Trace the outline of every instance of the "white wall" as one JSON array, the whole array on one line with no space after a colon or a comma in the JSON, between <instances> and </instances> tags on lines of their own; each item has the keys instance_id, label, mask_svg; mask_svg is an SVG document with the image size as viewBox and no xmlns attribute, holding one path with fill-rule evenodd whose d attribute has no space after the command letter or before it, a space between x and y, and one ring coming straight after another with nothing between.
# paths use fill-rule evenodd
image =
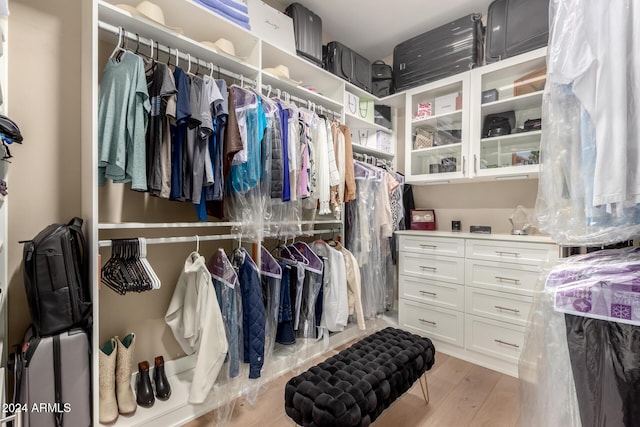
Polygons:
<instances>
[{"instance_id":1,"label":"white wall","mask_svg":"<svg viewBox=\"0 0 640 427\"><path fill-rule=\"evenodd\" d=\"M9 326L8 346L18 343L30 321L23 284L22 261L22 246L17 241L33 238L42 228L52 223L68 221L72 217L80 214L80 147L82 142L80 136L80 4L80 0L12 0L10 4L9 82L10 102L8 115L18 123L24 137L23 146L13 145L11 151L14 156L9 171L9 231L6 246L8 253L9 302L8 306Z\"/></svg>"}]
</instances>

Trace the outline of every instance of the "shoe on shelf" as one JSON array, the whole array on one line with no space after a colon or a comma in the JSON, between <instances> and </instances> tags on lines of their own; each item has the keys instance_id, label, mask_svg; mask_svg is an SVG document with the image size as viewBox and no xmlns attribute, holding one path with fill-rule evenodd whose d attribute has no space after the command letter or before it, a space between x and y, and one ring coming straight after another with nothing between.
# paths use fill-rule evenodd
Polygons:
<instances>
[{"instance_id":1,"label":"shoe on shelf","mask_svg":"<svg viewBox=\"0 0 640 427\"><path fill-rule=\"evenodd\" d=\"M103 424L109 424L115 422L119 415L116 397L116 368L117 346L115 338L110 338L99 350L99 422Z\"/></svg>"},{"instance_id":2,"label":"shoe on shelf","mask_svg":"<svg viewBox=\"0 0 640 427\"><path fill-rule=\"evenodd\" d=\"M171 388L166 376L163 356L156 356L155 359L154 375L155 389L156 397L160 400L166 400L170 397L171 393Z\"/></svg>"},{"instance_id":3,"label":"shoe on shelf","mask_svg":"<svg viewBox=\"0 0 640 427\"><path fill-rule=\"evenodd\" d=\"M148 408L154 405L155 401L154 393L149 373L149 365L148 361L143 361L138 363L138 374L136 392L137 396L136 400L138 405Z\"/></svg>"},{"instance_id":4,"label":"shoe on shelf","mask_svg":"<svg viewBox=\"0 0 640 427\"><path fill-rule=\"evenodd\" d=\"M116 336L117 346L118 346L117 355L116 378L116 390L118 409L120 414L127 415L135 413L137 408L135 396L132 389L131 382L133 360L135 345L135 333L130 333L122 339Z\"/></svg>"}]
</instances>

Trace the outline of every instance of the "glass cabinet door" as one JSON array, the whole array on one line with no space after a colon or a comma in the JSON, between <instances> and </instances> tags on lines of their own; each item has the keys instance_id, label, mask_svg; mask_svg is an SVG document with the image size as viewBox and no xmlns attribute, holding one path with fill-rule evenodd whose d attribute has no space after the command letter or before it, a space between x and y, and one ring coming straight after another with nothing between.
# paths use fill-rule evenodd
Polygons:
<instances>
[{"instance_id":1,"label":"glass cabinet door","mask_svg":"<svg viewBox=\"0 0 640 427\"><path fill-rule=\"evenodd\" d=\"M477 69L473 79L473 114L471 140L473 156L473 176L535 176L539 171L539 156L541 133L542 99L546 76L545 48L534 51Z\"/></svg>"},{"instance_id":2,"label":"glass cabinet door","mask_svg":"<svg viewBox=\"0 0 640 427\"><path fill-rule=\"evenodd\" d=\"M413 182L446 180L464 177L467 173L468 127L468 109L465 113L468 97L469 73L463 73L459 75L417 88L407 96L407 112L412 112L407 124L406 160L408 179Z\"/></svg>"}]
</instances>

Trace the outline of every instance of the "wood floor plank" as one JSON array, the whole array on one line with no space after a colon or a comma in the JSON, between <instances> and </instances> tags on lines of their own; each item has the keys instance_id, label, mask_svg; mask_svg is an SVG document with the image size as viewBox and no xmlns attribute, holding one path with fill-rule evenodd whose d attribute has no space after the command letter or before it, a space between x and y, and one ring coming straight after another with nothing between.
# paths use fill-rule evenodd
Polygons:
<instances>
[{"instance_id":1,"label":"wood floor plank","mask_svg":"<svg viewBox=\"0 0 640 427\"><path fill-rule=\"evenodd\" d=\"M428 380L430 403L426 405L418 382L399 399L390 406L375 422L375 427L442 427L519 426L519 407L518 380L450 356L437 353L433 368L428 373ZM226 425L230 427L269 427L294 426L293 422L284 412L284 389L287 381L297 373L289 372L264 385L256 402L252 405L242 398L236 400L231 418ZM218 413L214 412L188 423L186 427L200 427L220 425L216 422ZM318 363L337 352L331 351L304 365L305 369Z\"/></svg>"},{"instance_id":2,"label":"wood floor plank","mask_svg":"<svg viewBox=\"0 0 640 427\"><path fill-rule=\"evenodd\" d=\"M469 427L511 427L518 424L519 420L520 411L519 404L519 384L517 379L509 376L502 376L497 383L493 390L476 415L473 419Z\"/></svg>"},{"instance_id":3,"label":"wood floor plank","mask_svg":"<svg viewBox=\"0 0 640 427\"><path fill-rule=\"evenodd\" d=\"M470 363L451 357L437 359L432 369L427 374L430 402L426 405L418 381L408 392L386 409L376 422L376 427L420 426L436 413L444 400L469 373L474 366Z\"/></svg>"},{"instance_id":4,"label":"wood floor plank","mask_svg":"<svg viewBox=\"0 0 640 427\"><path fill-rule=\"evenodd\" d=\"M442 403L438 405L438 411L424 423L420 425L426 427L430 426L439 427L450 427L468 426L480 408L494 388L501 376L500 373L478 366L474 365L465 377L456 385L455 389L448 394Z\"/></svg>"}]
</instances>

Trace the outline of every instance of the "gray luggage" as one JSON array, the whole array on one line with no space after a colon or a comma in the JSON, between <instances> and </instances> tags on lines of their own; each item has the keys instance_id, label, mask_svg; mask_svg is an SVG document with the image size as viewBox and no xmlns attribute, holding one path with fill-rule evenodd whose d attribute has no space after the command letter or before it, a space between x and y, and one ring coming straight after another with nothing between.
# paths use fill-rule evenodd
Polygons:
<instances>
[{"instance_id":1,"label":"gray luggage","mask_svg":"<svg viewBox=\"0 0 640 427\"><path fill-rule=\"evenodd\" d=\"M495 0L490 4L488 9L485 58L487 63L494 62L539 48L547 45L549 26L548 22L549 0Z\"/></svg>"},{"instance_id":2,"label":"gray luggage","mask_svg":"<svg viewBox=\"0 0 640 427\"><path fill-rule=\"evenodd\" d=\"M322 22L321 18L309 9L298 3L292 3L286 8L285 13L293 19L295 42L297 55L321 67L323 58L322 53Z\"/></svg>"},{"instance_id":3,"label":"gray luggage","mask_svg":"<svg viewBox=\"0 0 640 427\"><path fill-rule=\"evenodd\" d=\"M21 408L23 425L27 427L82 427L91 425L91 361L89 337L83 329L74 329L47 337L39 337L33 333L33 328L28 329L21 347L16 351L14 366L14 406Z\"/></svg>"},{"instance_id":4,"label":"gray luggage","mask_svg":"<svg viewBox=\"0 0 640 427\"><path fill-rule=\"evenodd\" d=\"M483 33L481 19L481 14L471 14L400 43L394 48L393 57L393 73L395 92L401 91L463 72L482 64L483 50Z\"/></svg>"}]
</instances>

